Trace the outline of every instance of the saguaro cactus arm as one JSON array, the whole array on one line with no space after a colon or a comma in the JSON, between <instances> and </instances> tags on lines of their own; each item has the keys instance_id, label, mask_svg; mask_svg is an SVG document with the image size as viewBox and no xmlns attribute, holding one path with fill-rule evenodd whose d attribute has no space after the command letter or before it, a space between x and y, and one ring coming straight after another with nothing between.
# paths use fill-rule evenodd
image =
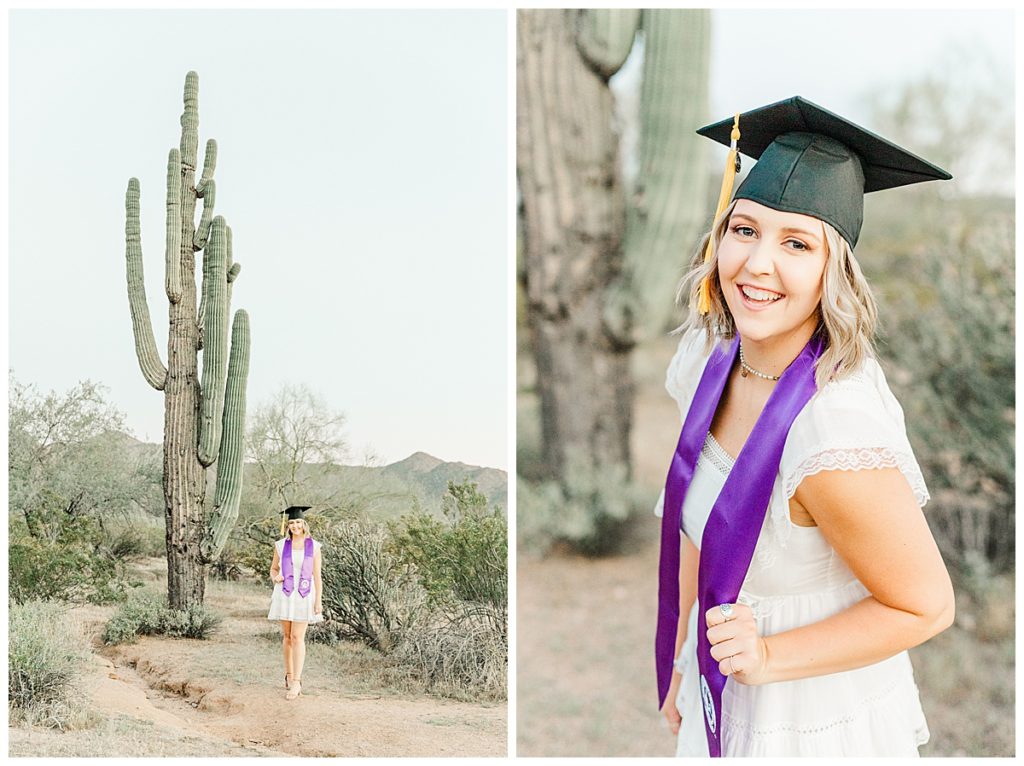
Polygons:
<instances>
[{"instance_id":1,"label":"saguaro cactus arm","mask_svg":"<svg viewBox=\"0 0 1024 766\"><path fill-rule=\"evenodd\" d=\"M206 186L213 178L216 166L217 156L217 144L215 139L208 139L204 157L204 166L200 180L196 187L197 196L201 198L204 196Z\"/></svg>"},{"instance_id":2,"label":"saguaro cactus arm","mask_svg":"<svg viewBox=\"0 0 1024 766\"><path fill-rule=\"evenodd\" d=\"M191 70L186 76L183 101L184 107L180 122L182 128L180 142L181 160L188 170L194 171L196 166L198 147L198 74Z\"/></svg>"},{"instance_id":3,"label":"saguaro cactus arm","mask_svg":"<svg viewBox=\"0 0 1024 766\"><path fill-rule=\"evenodd\" d=\"M229 308L231 303L232 285L239 275L241 269L241 265L233 261L233 249L232 230L230 226L226 226L226 265L227 271L226 275L227 287L227 301Z\"/></svg>"},{"instance_id":4,"label":"saguaro cactus arm","mask_svg":"<svg viewBox=\"0 0 1024 766\"><path fill-rule=\"evenodd\" d=\"M215 208L216 192L216 184L213 176L216 164L217 152L217 145L215 140L211 139L207 142L203 172L199 182L196 186L196 197L203 199L203 212L193 240L194 250L200 250L205 247L209 237L211 224Z\"/></svg>"},{"instance_id":5,"label":"saguaro cactus arm","mask_svg":"<svg viewBox=\"0 0 1024 766\"><path fill-rule=\"evenodd\" d=\"M141 242L139 205L140 191L138 179L130 178L126 194L126 269L128 294L137 358L146 381L157 390L164 390L168 370L161 359L156 346L145 290Z\"/></svg>"},{"instance_id":6,"label":"saguaro cactus arm","mask_svg":"<svg viewBox=\"0 0 1024 766\"><path fill-rule=\"evenodd\" d=\"M624 343L663 332L673 315L673 297L676 284L686 270L696 245L706 208L707 173L704 162L705 142L692 131L706 116L710 28L710 11L698 9L643 10L642 26L645 43L643 75L641 86L639 168L628 209L622 277L609 291L604 317L609 333Z\"/></svg>"},{"instance_id":7,"label":"saguaro cactus arm","mask_svg":"<svg viewBox=\"0 0 1024 766\"><path fill-rule=\"evenodd\" d=\"M217 478L213 509L206 527L201 545L204 558L208 561L214 560L222 550L237 518L242 486L244 425L245 421L247 380L250 356L250 331L248 314L242 309L235 313L232 329L230 358L224 395L223 426L217 469Z\"/></svg>"},{"instance_id":8,"label":"saguaro cactus arm","mask_svg":"<svg viewBox=\"0 0 1024 766\"><path fill-rule=\"evenodd\" d=\"M221 436L227 356L227 311L226 225L222 216L218 216L213 220L209 244L204 254L202 287L204 304L204 339L199 432L198 459L203 466L208 466L217 460Z\"/></svg>"},{"instance_id":9,"label":"saguaro cactus arm","mask_svg":"<svg viewBox=\"0 0 1024 766\"><path fill-rule=\"evenodd\" d=\"M641 17L641 9L584 9L579 11L576 21L576 42L578 50L591 67L606 80L617 72L628 57L633 46L636 33L640 25Z\"/></svg>"},{"instance_id":10,"label":"saguaro cactus arm","mask_svg":"<svg viewBox=\"0 0 1024 766\"><path fill-rule=\"evenodd\" d=\"M165 291L171 303L179 303L182 293L180 244L181 238L181 166L179 149L174 148L169 151L167 170L166 190Z\"/></svg>"}]
</instances>

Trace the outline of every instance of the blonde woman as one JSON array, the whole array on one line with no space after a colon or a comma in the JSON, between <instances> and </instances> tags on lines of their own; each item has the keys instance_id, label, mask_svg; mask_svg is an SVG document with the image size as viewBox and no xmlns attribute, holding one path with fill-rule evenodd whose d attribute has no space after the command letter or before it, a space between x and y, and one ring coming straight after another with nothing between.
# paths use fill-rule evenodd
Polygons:
<instances>
[{"instance_id":1,"label":"blonde woman","mask_svg":"<svg viewBox=\"0 0 1024 766\"><path fill-rule=\"evenodd\" d=\"M304 513L309 506L291 506L283 512L282 539L276 541L270 575L275 584L267 619L280 621L282 626L285 675L286 699L293 700L301 694L301 679L305 657L304 637L308 624L322 621L321 543L312 539Z\"/></svg>"},{"instance_id":2,"label":"blonde woman","mask_svg":"<svg viewBox=\"0 0 1024 766\"><path fill-rule=\"evenodd\" d=\"M684 423L664 492L656 654L661 711L676 734L679 756L914 756L929 736L907 651L945 629L954 618L951 582L921 509L929 496L905 432L903 414L872 352L876 305L852 252L861 230L864 193L950 175L922 159L797 96L697 131L732 147L717 216L679 292L692 303L665 385L679 404ZM760 159L729 203L738 151Z\"/></svg>"}]
</instances>

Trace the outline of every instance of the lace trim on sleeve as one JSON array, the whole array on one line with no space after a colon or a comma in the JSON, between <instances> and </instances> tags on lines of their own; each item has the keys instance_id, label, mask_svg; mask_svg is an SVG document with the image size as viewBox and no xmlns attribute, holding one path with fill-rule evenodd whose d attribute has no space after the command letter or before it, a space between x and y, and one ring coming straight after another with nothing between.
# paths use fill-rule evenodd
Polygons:
<instances>
[{"instance_id":1,"label":"lace trim on sleeve","mask_svg":"<svg viewBox=\"0 0 1024 766\"><path fill-rule=\"evenodd\" d=\"M829 470L844 470L853 471L894 467L899 469L910 485L917 503L922 507L927 503L929 496L920 470L912 454L886 448L854 448L832 449L821 451L804 460L794 472L785 478L785 490L787 500L793 496L801 481L808 476Z\"/></svg>"}]
</instances>

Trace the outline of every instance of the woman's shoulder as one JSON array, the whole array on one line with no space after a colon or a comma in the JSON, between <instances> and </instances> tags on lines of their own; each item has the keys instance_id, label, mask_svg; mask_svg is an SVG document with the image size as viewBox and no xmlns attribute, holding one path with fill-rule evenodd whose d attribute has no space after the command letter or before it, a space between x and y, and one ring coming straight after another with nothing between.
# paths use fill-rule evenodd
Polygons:
<instances>
[{"instance_id":1,"label":"woman's shoulder","mask_svg":"<svg viewBox=\"0 0 1024 766\"><path fill-rule=\"evenodd\" d=\"M823 470L859 470L867 468L898 467L906 474L920 505L924 504L929 497L907 435L903 409L889 387L884 372L876 359L868 357L851 373L824 386L793 421L780 464L780 471L785 481L788 497L792 495L802 478Z\"/></svg>"},{"instance_id":2,"label":"woman's shoulder","mask_svg":"<svg viewBox=\"0 0 1024 766\"><path fill-rule=\"evenodd\" d=\"M829 382L813 397L798 417L795 425L814 421L819 427L844 430L850 425L845 418L877 420L905 429L903 410L889 386L883 370L875 358L867 357L853 370L839 379Z\"/></svg>"}]
</instances>

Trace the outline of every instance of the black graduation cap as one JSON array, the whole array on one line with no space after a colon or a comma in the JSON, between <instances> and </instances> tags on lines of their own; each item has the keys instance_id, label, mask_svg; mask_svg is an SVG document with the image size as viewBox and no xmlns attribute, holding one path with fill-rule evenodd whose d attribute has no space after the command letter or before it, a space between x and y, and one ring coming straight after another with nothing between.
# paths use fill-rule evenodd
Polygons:
<instances>
[{"instance_id":1,"label":"black graduation cap","mask_svg":"<svg viewBox=\"0 0 1024 766\"><path fill-rule=\"evenodd\" d=\"M758 161L734 195L734 199L748 199L778 210L814 216L833 225L853 247L857 242L863 221L863 194L926 181L952 179L949 173L883 138L799 96L738 115L740 137L735 148ZM696 133L730 146L734 119L727 119L701 128Z\"/></svg>"},{"instance_id":2,"label":"black graduation cap","mask_svg":"<svg viewBox=\"0 0 1024 766\"><path fill-rule=\"evenodd\" d=\"M295 519L304 519L304 511L312 507L310 506L291 506L282 512L282 517L281 534L283 535L287 527L287 523Z\"/></svg>"},{"instance_id":3,"label":"black graduation cap","mask_svg":"<svg viewBox=\"0 0 1024 766\"><path fill-rule=\"evenodd\" d=\"M304 511L312 507L310 506L291 506L281 513L287 514L287 520L290 521L296 519L304 519Z\"/></svg>"}]
</instances>

